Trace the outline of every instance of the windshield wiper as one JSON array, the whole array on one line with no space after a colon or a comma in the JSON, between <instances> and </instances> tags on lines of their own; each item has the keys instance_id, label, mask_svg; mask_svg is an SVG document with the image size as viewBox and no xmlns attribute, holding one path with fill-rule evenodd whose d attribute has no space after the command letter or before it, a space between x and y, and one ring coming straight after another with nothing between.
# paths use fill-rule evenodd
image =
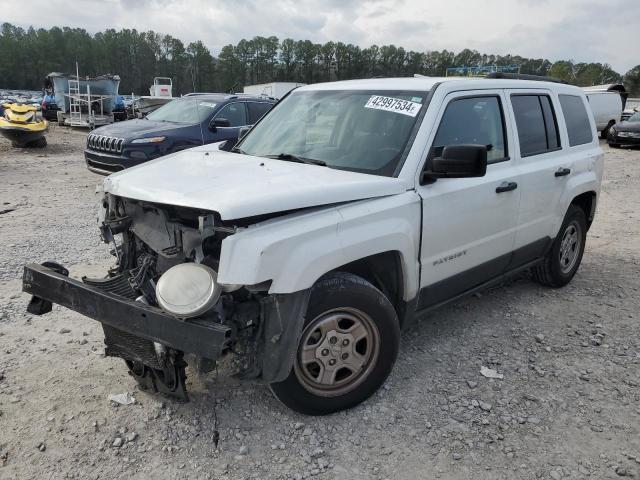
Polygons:
<instances>
[{"instance_id":1,"label":"windshield wiper","mask_svg":"<svg viewBox=\"0 0 640 480\"><path fill-rule=\"evenodd\" d=\"M327 166L326 162L322 160L319 160L302 157L287 153L281 153L277 155L262 155L267 158L268 158L294 162L322 166Z\"/></svg>"}]
</instances>

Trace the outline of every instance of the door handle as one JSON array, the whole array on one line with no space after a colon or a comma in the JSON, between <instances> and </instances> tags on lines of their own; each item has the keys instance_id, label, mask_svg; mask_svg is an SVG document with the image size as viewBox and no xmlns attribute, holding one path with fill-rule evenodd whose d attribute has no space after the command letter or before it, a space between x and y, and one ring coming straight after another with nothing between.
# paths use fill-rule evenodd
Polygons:
<instances>
[{"instance_id":1,"label":"door handle","mask_svg":"<svg viewBox=\"0 0 640 480\"><path fill-rule=\"evenodd\" d=\"M555 177L560 177L568 175L572 172L571 171L569 168L560 168L554 173Z\"/></svg>"},{"instance_id":2,"label":"door handle","mask_svg":"<svg viewBox=\"0 0 640 480\"><path fill-rule=\"evenodd\" d=\"M503 182L497 187L496 188L496 193L508 192L509 191L515 190L518 186L516 182Z\"/></svg>"}]
</instances>

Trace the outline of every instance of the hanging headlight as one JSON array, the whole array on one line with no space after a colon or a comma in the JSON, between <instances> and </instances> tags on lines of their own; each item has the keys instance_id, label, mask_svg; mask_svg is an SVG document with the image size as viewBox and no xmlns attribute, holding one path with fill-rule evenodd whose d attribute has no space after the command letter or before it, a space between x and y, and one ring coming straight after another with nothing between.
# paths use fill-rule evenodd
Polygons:
<instances>
[{"instance_id":1,"label":"hanging headlight","mask_svg":"<svg viewBox=\"0 0 640 480\"><path fill-rule=\"evenodd\" d=\"M219 298L222 291L221 287L217 282L217 272L208 266L195 263L184 263L173 266L160 277L156 286L156 295L158 303L162 309L179 317L187 318L201 315L215 305Z\"/></svg>"}]
</instances>

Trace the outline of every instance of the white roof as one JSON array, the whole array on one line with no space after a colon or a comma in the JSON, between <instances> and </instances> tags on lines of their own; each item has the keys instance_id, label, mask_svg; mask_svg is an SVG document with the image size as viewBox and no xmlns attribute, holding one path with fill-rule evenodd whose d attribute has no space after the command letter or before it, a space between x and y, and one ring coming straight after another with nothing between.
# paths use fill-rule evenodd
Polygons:
<instances>
[{"instance_id":1,"label":"white roof","mask_svg":"<svg viewBox=\"0 0 640 480\"><path fill-rule=\"evenodd\" d=\"M625 92L625 87L621 84L606 84L602 85L598 85L585 87L582 87L582 89L587 92L612 92L614 93Z\"/></svg>"},{"instance_id":2,"label":"white roof","mask_svg":"<svg viewBox=\"0 0 640 480\"><path fill-rule=\"evenodd\" d=\"M505 79L493 79L474 77L436 77L421 76L417 77L379 78L351 80L311 84L299 88L295 91L344 90L393 90L430 91L437 83L445 83L454 89L458 86L466 90L477 89L491 89L500 88L521 89L525 88L530 89L540 88L563 89L569 88L579 90L579 88L560 83L531 80Z\"/></svg>"}]
</instances>

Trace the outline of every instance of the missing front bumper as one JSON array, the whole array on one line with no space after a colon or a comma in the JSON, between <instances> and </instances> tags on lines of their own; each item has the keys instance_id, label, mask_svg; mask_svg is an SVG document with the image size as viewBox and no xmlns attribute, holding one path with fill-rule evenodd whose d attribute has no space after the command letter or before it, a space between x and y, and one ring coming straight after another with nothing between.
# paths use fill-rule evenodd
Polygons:
<instances>
[{"instance_id":1,"label":"missing front bumper","mask_svg":"<svg viewBox=\"0 0 640 480\"><path fill-rule=\"evenodd\" d=\"M160 309L106 292L68 277L42 265L31 264L24 266L23 291L45 301L58 304L104 324L135 336L165 345L179 351L214 360L218 358L229 344L231 331L228 327L216 324L206 323L197 319L183 321L165 313ZM45 309L41 312L35 314L46 313Z\"/></svg>"}]
</instances>

